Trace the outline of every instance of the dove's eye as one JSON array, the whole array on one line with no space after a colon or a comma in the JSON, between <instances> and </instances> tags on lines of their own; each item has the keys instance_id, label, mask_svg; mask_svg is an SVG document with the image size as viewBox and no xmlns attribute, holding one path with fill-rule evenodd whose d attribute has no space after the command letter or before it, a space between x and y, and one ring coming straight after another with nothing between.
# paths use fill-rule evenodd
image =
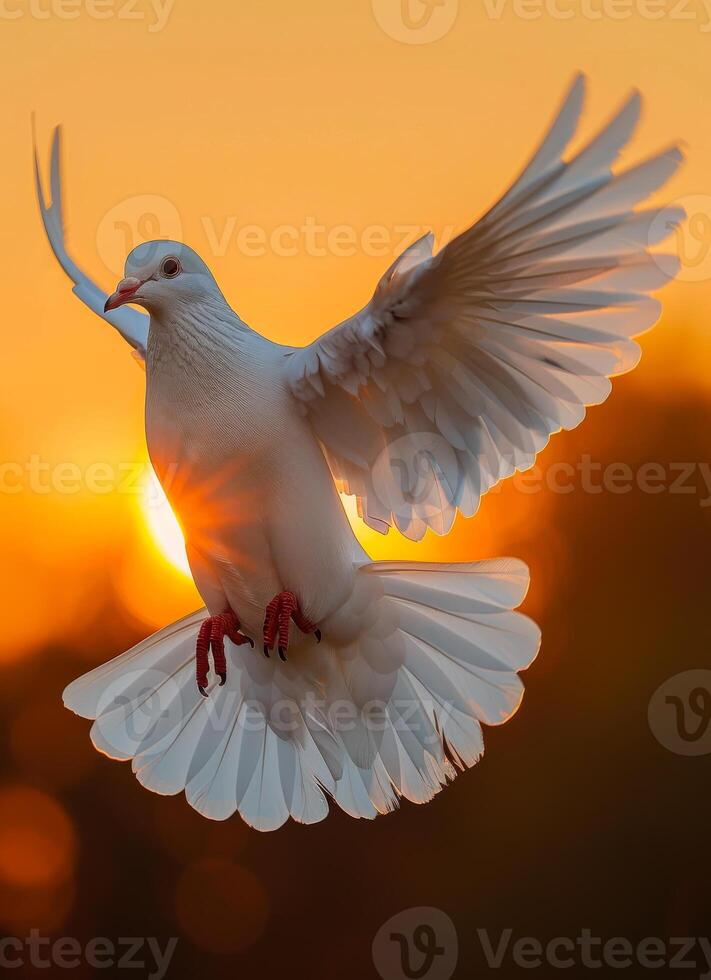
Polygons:
<instances>
[{"instance_id":1,"label":"dove's eye","mask_svg":"<svg viewBox=\"0 0 711 980\"><path fill-rule=\"evenodd\" d=\"M175 278L180 273L181 269L179 261L173 257L168 257L163 262L161 266L161 273L164 278Z\"/></svg>"}]
</instances>

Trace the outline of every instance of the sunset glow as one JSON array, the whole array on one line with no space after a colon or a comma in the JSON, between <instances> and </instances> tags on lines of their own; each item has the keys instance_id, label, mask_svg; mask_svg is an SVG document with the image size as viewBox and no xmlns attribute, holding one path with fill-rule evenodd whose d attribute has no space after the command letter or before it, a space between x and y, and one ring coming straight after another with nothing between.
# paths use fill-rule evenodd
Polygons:
<instances>
[{"instance_id":1,"label":"sunset glow","mask_svg":"<svg viewBox=\"0 0 711 980\"><path fill-rule=\"evenodd\" d=\"M166 559L182 574L190 576L190 570L187 558L183 533L167 498L154 472L150 470L144 486L144 490L141 500L141 507L146 526L155 545Z\"/></svg>"},{"instance_id":2,"label":"sunset glow","mask_svg":"<svg viewBox=\"0 0 711 980\"><path fill-rule=\"evenodd\" d=\"M684 677L709 687L708 557L711 546L711 131L709 121L711 0L309 0L304 4L275 0L0 0L3 53L3 374L0 389L0 726L0 965L73 980L139 965L138 976L234 980L234 976L396 977L406 969L449 977L479 975L494 950L502 977L521 967L577 966L591 938L590 965L666 966L661 948L703 973L708 873L708 816L702 790L711 729ZM125 275L126 256L143 241L168 239L186 243L204 259L229 304L250 327L276 344L300 348L365 307L394 258L430 230L439 248L488 212L528 161L577 72L588 78L588 94L571 156L601 129L634 88L644 96L640 124L614 169L630 167L678 141L686 162L644 205L683 208L689 217L664 241L650 228L656 264L638 268L641 282L678 256L680 273L660 290L661 319L641 340L642 361L577 428L554 435L531 469L489 489L474 516L417 542L366 527L349 495L340 498L358 540L372 561L440 563L441 580L428 568L420 603L436 605L460 563L513 555L530 566L531 586L521 609L542 628L542 652L523 676L527 699L508 728L493 727L520 690L518 676L484 666L464 677L466 619L510 636L492 667L520 664L529 624L459 594L428 614L392 589L381 617L374 576L341 617L326 614L321 643L294 628L286 662L255 644L226 643L226 684L219 686L212 649L207 699L199 696L196 644L169 626L194 613L193 627L216 611L211 585L201 597L190 571L181 523L195 552L216 555L223 540L246 567L256 513L275 481L298 504L297 442L254 480L252 418L273 392L255 369L242 380L250 404L237 413L231 387L202 391L218 419L192 468L182 396L168 404L178 445L146 447L146 391L157 362L139 368L126 341L80 301L48 242L37 202L32 156L33 122L45 195L57 196L49 178L52 134L61 125L63 205L52 212L73 263L97 284L90 298L98 311ZM390 810L388 764L415 798L435 790L434 742L456 764L468 717L486 715L483 763L427 807L408 802L375 823L334 814L319 825L260 834L251 820L197 811L210 792L251 811L284 805L318 819L310 796L348 772L340 797L356 810L365 791ZM304 591L320 546L317 524L288 571L259 568L247 588ZM93 747L114 731L127 739L150 723L156 736L134 762L113 763ZM279 725L297 719L298 737L258 739L249 702L255 689ZM323 695L332 677L339 684L333 714L354 725L347 739L320 737ZM393 692L394 738L368 735L365 710ZM271 450L298 411L285 389L268 436ZM411 631L388 660L381 635L357 645L372 623L389 641L396 617ZM98 667L74 711L66 686ZM309 715L302 724L285 705L302 686ZM429 686L438 687L452 737L437 723ZM414 709L426 724L413 738L399 735ZM182 720L169 753L164 735L175 708ZM489 381L504 408L512 392L494 372ZM395 346L424 373L399 326ZM429 424L457 427L431 400ZM143 642L167 626L172 648ZM694 949L673 949L673 936L698 936ZM156 668L170 678L156 699ZM88 718L108 705L105 728ZM587 359L572 342L565 360ZM263 779L276 759L281 781ZM414 634L429 617L427 641Z\"/></svg>"}]
</instances>

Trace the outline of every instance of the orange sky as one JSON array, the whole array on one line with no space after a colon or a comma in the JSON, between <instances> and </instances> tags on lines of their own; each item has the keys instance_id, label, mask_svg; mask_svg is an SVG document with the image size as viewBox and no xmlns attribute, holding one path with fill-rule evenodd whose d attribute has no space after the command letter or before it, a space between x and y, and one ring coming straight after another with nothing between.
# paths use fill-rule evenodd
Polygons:
<instances>
[{"instance_id":1,"label":"orange sky","mask_svg":"<svg viewBox=\"0 0 711 980\"><path fill-rule=\"evenodd\" d=\"M41 148L46 152L53 123L64 123L66 210L73 257L108 290L120 275L123 254L142 237L181 236L206 258L234 306L251 325L281 342L305 343L362 304L408 234L431 227L439 235L464 226L496 197L524 162L577 68L590 76L590 99L583 132L590 133L634 84L645 94L646 108L633 157L680 138L689 159L664 196L688 202L694 221L677 242L685 262L683 280L666 289L664 322L645 344L648 353L633 383L654 386L706 386L711 361L706 322L711 296L711 132L708 121L711 3L648 0L487 0L458 0L432 9L410 0L409 17L425 22L420 35L403 20L401 0L301 0L212 0L139 1L130 20L126 0L104 0L101 20L89 0L7 0L0 15L4 44L0 96L5 124L0 259L4 284L4 368L0 399L0 460L23 471L1 487L0 528L4 554L0 591L7 604L6 655L11 657L56 632L78 639L77 616L91 601L92 576L109 574L119 602L150 628L198 604L192 589L149 544L135 483L107 492L47 490L37 467L106 465L119 475L145 458L142 423L143 376L119 338L74 298L44 239L32 186L30 113L35 110ZM376 557L476 558L505 546L511 517L504 506L485 505L496 519L461 522L446 542L429 537L418 549L397 537L364 539ZM52 622L35 613L51 602Z\"/></svg>"}]
</instances>

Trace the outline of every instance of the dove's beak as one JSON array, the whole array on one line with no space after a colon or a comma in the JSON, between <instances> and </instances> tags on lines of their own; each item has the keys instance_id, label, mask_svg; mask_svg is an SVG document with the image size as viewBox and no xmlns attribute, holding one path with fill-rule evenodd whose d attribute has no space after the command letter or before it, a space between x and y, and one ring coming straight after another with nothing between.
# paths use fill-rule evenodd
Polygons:
<instances>
[{"instance_id":1,"label":"dove's beak","mask_svg":"<svg viewBox=\"0 0 711 980\"><path fill-rule=\"evenodd\" d=\"M116 290L106 301L104 308L104 313L113 310L127 303L133 302L135 295L140 287L143 283L140 279L133 277L128 277L119 282Z\"/></svg>"}]
</instances>

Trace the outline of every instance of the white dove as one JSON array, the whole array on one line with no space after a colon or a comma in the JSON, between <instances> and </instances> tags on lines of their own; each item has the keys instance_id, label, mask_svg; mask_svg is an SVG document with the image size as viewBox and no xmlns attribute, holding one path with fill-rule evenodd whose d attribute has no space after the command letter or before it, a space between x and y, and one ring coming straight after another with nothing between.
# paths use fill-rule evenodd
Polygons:
<instances>
[{"instance_id":1,"label":"white dove","mask_svg":"<svg viewBox=\"0 0 711 980\"><path fill-rule=\"evenodd\" d=\"M585 79L577 76L554 123L519 178L481 219L434 255L430 234L406 250L385 273L367 307L301 350L274 344L247 326L230 307L206 265L190 247L169 240L141 244L127 258L124 279L108 299L69 258L63 236L58 130L52 146L50 205L45 201L35 152L38 197L47 237L79 298L119 330L146 363L146 437L152 463L181 522L194 579L206 606L68 685L63 698L69 709L93 721L93 745L114 759L131 760L140 783L161 795L185 791L189 803L208 818L224 819L236 812L260 831L277 828L289 818L310 824L326 817L328 795L352 816L371 818L396 807L401 797L422 804L483 755L482 726L504 723L517 709L524 690L519 675L539 650L539 628L516 609L528 589L528 568L515 558L453 564L370 561L353 534L338 491L355 496L362 520L384 534L392 525L410 539L449 531L457 511L473 516L483 493L506 476L529 467L552 433L579 425L587 405L603 402L611 390L610 377L634 368L641 352L632 337L657 321L661 305L647 295L676 272L675 259L647 253L684 218L680 208L634 210L675 172L683 157L675 146L617 175L610 169L638 122L641 98L635 92L596 137L568 161L562 158L581 114ZM148 317L125 304L142 305Z\"/></svg>"}]
</instances>

